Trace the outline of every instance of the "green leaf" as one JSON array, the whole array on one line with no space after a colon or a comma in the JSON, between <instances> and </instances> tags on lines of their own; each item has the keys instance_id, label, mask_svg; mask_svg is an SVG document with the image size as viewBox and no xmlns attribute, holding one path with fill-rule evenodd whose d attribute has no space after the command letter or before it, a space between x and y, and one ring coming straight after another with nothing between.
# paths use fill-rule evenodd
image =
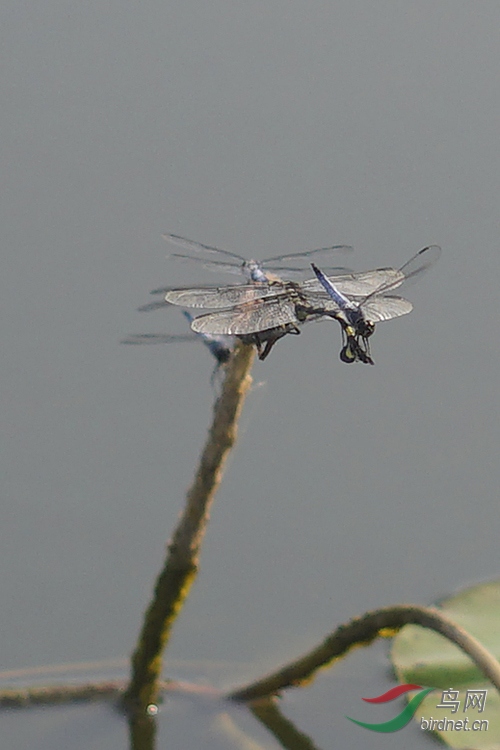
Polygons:
<instances>
[{"instance_id":1,"label":"green leaf","mask_svg":"<svg viewBox=\"0 0 500 750\"><path fill-rule=\"evenodd\" d=\"M391 656L395 672L400 682L434 686L437 690L426 697L414 718L417 723L427 731L434 725L434 731L449 746L457 748L474 748L478 750L500 750L500 696L491 683L485 678L460 649L442 636L420 626L410 625L403 628L394 639ZM441 602L440 606L451 618L479 640L493 654L500 660L500 581L495 581L470 588ZM488 690L483 712L469 706L464 713L466 690ZM450 707L438 708L444 690L459 691L460 706L454 714ZM446 729L436 722L445 718L455 722L469 718L468 730ZM486 720L489 726L473 731L472 722Z\"/></svg>"}]
</instances>

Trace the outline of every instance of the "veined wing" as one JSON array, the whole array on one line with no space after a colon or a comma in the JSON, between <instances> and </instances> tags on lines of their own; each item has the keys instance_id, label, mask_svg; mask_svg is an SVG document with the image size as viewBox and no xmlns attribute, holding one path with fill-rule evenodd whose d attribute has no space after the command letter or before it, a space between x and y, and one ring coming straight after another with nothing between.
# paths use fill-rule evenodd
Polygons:
<instances>
[{"instance_id":1,"label":"veined wing","mask_svg":"<svg viewBox=\"0 0 500 750\"><path fill-rule=\"evenodd\" d=\"M441 252L441 248L435 244L421 250L417 253L399 269L385 268L342 276L327 276L333 285L343 294L349 297L360 306L367 318L374 322L385 320L408 313L412 308L411 303L400 297L391 296L387 294L395 289L401 290L415 281L435 263ZM325 309L334 310L338 307L317 278L300 284L301 292L316 306L321 304L321 300L325 299ZM384 307L382 300L385 295L390 298ZM376 298L375 305L369 303Z\"/></svg>"},{"instance_id":2,"label":"veined wing","mask_svg":"<svg viewBox=\"0 0 500 750\"><path fill-rule=\"evenodd\" d=\"M251 284L219 287L206 287L175 289L166 292L165 299L169 303L185 307L202 308L227 308L257 300L287 295L296 286L290 283L278 282L259 284L255 283Z\"/></svg>"},{"instance_id":3,"label":"veined wing","mask_svg":"<svg viewBox=\"0 0 500 750\"><path fill-rule=\"evenodd\" d=\"M413 308L412 303L402 297L389 295L383 296L374 295L369 297L363 304L362 309L363 313L370 322L375 323L402 316L409 313Z\"/></svg>"},{"instance_id":4,"label":"veined wing","mask_svg":"<svg viewBox=\"0 0 500 750\"><path fill-rule=\"evenodd\" d=\"M289 261L295 262L295 260L315 256L315 258L319 263L318 256L324 255L326 258L333 252L349 252L353 250L353 246L341 244L332 246L313 249L290 254L285 254L265 259L259 262L267 266L271 264L277 265Z\"/></svg>"},{"instance_id":5,"label":"veined wing","mask_svg":"<svg viewBox=\"0 0 500 750\"><path fill-rule=\"evenodd\" d=\"M236 253L212 246L196 242L174 234L163 234L163 238L167 241L184 249L196 254L172 253L172 257L182 260L187 260L200 263L212 270L224 271L232 273L244 273L249 260ZM304 251L297 253L282 255L255 261L261 269L279 272L287 272L291 274L304 273L307 269L307 264L299 263L299 267L285 265L286 261L296 262L306 259L313 255L320 263L322 258L330 260L332 252L352 251L352 246L346 245L335 245L333 246ZM326 272L339 273L346 272L344 268L324 266ZM215 260L202 256L207 254L222 257L231 260Z\"/></svg>"},{"instance_id":6,"label":"veined wing","mask_svg":"<svg viewBox=\"0 0 500 750\"><path fill-rule=\"evenodd\" d=\"M233 274L242 275L247 279L250 275L252 266L256 266L264 275L269 276L269 280L272 280L272 274L277 275L286 274L295 278L302 277L309 271L308 263L301 266L289 266L279 263L270 263L266 261L246 261L234 263L220 261L193 256L188 254L172 253L171 257L175 258L182 261L191 261L200 263L206 268L213 271L225 272ZM325 273L337 275L352 273L351 269L341 266L326 266L322 265ZM335 248L327 248L323 250L332 250ZM300 253L296 256L301 256L304 254ZM316 251L310 251L311 254L320 250Z\"/></svg>"},{"instance_id":7,"label":"veined wing","mask_svg":"<svg viewBox=\"0 0 500 750\"><path fill-rule=\"evenodd\" d=\"M400 271L393 268L381 268L363 272L356 272L347 274L333 275L328 275L329 279L340 292L350 297L365 297L372 293L377 292L378 289L387 285L392 289L402 284L405 279L405 275ZM310 293L318 293L321 297L329 298L329 296L318 279L314 278L306 281L299 285L302 292L307 295Z\"/></svg>"},{"instance_id":8,"label":"veined wing","mask_svg":"<svg viewBox=\"0 0 500 750\"><path fill-rule=\"evenodd\" d=\"M164 300L160 300L162 301L151 302L136 309L140 312L146 312L153 311L157 309L162 309L170 306L169 303Z\"/></svg>"},{"instance_id":9,"label":"veined wing","mask_svg":"<svg viewBox=\"0 0 500 750\"><path fill-rule=\"evenodd\" d=\"M399 292L406 288L413 283L437 261L441 253L441 248L435 244L422 249L417 253L396 272L401 275L402 279L396 282L389 279L367 296L360 304L365 312L367 303L373 296L379 296L384 295L397 287Z\"/></svg>"},{"instance_id":10,"label":"veined wing","mask_svg":"<svg viewBox=\"0 0 500 750\"><path fill-rule=\"evenodd\" d=\"M290 254L285 254L257 261L262 268L278 274L286 274L294 278L309 272L309 259L313 256L318 263L321 263L326 273L338 275L351 273L351 270L344 267L327 265L331 260L332 254L337 253L346 253L352 251L354 247L347 245L334 245L334 246L312 249Z\"/></svg>"},{"instance_id":11,"label":"veined wing","mask_svg":"<svg viewBox=\"0 0 500 750\"><path fill-rule=\"evenodd\" d=\"M311 298L313 304L326 304L331 299L317 279L311 279L299 284L288 282L273 281L268 284L253 284L218 287L207 287L171 289L165 288L165 300L172 304L188 307L203 308L225 308L255 300L279 296L288 294L291 290L295 290L308 300ZM329 277L342 293L355 297L364 298L375 290L386 284L391 283L391 289L402 283L405 278L403 274L391 268L387 268L363 272L337 275ZM154 290L158 293L164 290Z\"/></svg>"},{"instance_id":12,"label":"veined wing","mask_svg":"<svg viewBox=\"0 0 500 750\"><path fill-rule=\"evenodd\" d=\"M166 290L165 300L172 304L188 307L203 308L226 308L256 300L287 295L293 289L313 305L323 304L328 311L338 309L317 278L297 284L290 282L272 282L268 284L254 284L217 287L206 287ZM360 301L381 290L391 290L401 285L408 278L403 271L390 268L382 268L369 271L336 275L328 277L341 293Z\"/></svg>"},{"instance_id":13,"label":"veined wing","mask_svg":"<svg viewBox=\"0 0 500 750\"><path fill-rule=\"evenodd\" d=\"M219 248L190 240L186 238L173 234L165 234L161 236L167 241L186 250L197 252L204 252L209 254L228 257L238 261L240 265L247 259L235 253ZM172 254L176 257L189 258L193 260L203 260L203 258L198 258L198 256L191 256Z\"/></svg>"},{"instance_id":14,"label":"veined wing","mask_svg":"<svg viewBox=\"0 0 500 750\"><path fill-rule=\"evenodd\" d=\"M202 341L207 348L208 348L219 364L224 364L229 360L234 346L234 340L231 336L213 335L206 333L197 333L193 331L185 334L142 334L130 335L119 343L134 345L151 345Z\"/></svg>"},{"instance_id":15,"label":"veined wing","mask_svg":"<svg viewBox=\"0 0 500 750\"><path fill-rule=\"evenodd\" d=\"M294 301L284 296L282 297L274 297L264 300L259 300L236 306L230 309L221 310L196 317L191 324L192 329L199 333L234 335L240 335L260 332L289 323L298 324Z\"/></svg>"},{"instance_id":16,"label":"veined wing","mask_svg":"<svg viewBox=\"0 0 500 750\"><path fill-rule=\"evenodd\" d=\"M220 271L240 275L245 275L244 270L245 266L245 262L239 262L234 263L218 261L210 259L207 259L186 254L176 253L172 253L170 256L182 261L196 262L202 265L203 267L213 271Z\"/></svg>"}]
</instances>

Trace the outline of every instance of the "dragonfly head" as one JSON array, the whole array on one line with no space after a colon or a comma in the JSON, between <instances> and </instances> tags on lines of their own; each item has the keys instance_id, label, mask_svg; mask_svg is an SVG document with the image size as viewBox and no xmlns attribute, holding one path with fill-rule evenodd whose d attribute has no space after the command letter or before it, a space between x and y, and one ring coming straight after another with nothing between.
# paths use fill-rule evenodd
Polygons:
<instances>
[{"instance_id":1,"label":"dragonfly head","mask_svg":"<svg viewBox=\"0 0 500 750\"><path fill-rule=\"evenodd\" d=\"M364 339L369 338L373 333L375 329L375 325L371 322L363 318L363 319L356 323L356 334Z\"/></svg>"},{"instance_id":2,"label":"dragonfly head","mask_svg":"<svg viewBox=\"0 0 500 750\"><path fill-rule=\"evenodd\" d=\"M267 275L262 269L258 261L252 260L245 260L242 265L243 273L250 282L255 283L268 283L271 279Z\"/></svg>"}]
</instances>

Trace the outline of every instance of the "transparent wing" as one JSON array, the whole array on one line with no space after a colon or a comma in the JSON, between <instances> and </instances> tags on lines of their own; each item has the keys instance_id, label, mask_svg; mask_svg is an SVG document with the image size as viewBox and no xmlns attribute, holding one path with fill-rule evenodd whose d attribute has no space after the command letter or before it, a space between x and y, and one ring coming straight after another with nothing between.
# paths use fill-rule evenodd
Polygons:
<instances>
[{"instance_id":1,"label":"transparent wing","mask_svg":"<svg viewBox=\"0 0 500 750\"><path fill-rule=\"evenodd\" d=\"M160 287L162 288L157 288L153 290L151 290L150 294L153 295L160 295L160 294L164 295L168 292L178 288L171 285L170 286Z\"/></svg>"},{"instance_id":2,"label":"transparent wing","mask_svg":"<svg viewBox=\"0 0 500 750\"><path fill-rule=\"evenodd\" d=\"M281 265L269 265L265 264L264 270L269 277L270 273L274 279L302 281L306 275L310 275L310 267L307 263L304 268ZM330 275L339 276L348 275L353 273L353 269L343 266L321 266L325 274ZM239 270L241 273L241 266Z\"/></svg>"},{"instance_id":3,"label":"transparent wing","mask_svg":"<svg viewBox=\"0 0 500 750\"><path fill-rule=\"evenodd\" d=\"M401 297L387 295L389 296L374 296L369 298L363 305L362 309L365 316L370 322L375 323L402 316L409 313L413 309L413 305L407 300Z\"/></svg>"},{"instance_id":4,"label":"transparent wing","mask_svg":"<svg viewBox=\"0 0 500 750\"><path fill-rule=\"evenodd\" d=\"M183 237L172 234L163 234L162 236L166 241L181 247L187 250L197 252L203 252L216 255L229 257L239 261L240 265L246 259L235 253L222 249L193 241ZM197 256L193 256L192 260L198 260ZM179 257L189 257L184 255L183 255Z\"/></svg>"},{"instance_id":5,"label":"transparent wing","mask_svg":"<svg viewBox=\"0 0 500 750\"><path fill-rule=\"evenodd\" d=\"M408 288L408 286L418 280L438 259L441 253L441 248L435 244L422 249L406 262L396 273L400 274L402 278L401 282L389 279L367 296L367 298L360 303L365 311L367 302L373 296L379 296L391 291L397 287L399 292Z\"/></svg>"},{"instance_id":6,"label":"transparent wing","mask_svg":"<svg viewBox=\"0 0 500 750\"><path fill-rule=\"evenodd\" d=\"M151 303L149 303L136 309L140 312L146 312L153 311L158 309L162 309L172 306L164 300L160 300L162 301L158 301Z\"/></svg>"},{"instance_id":7,"label":"transparent wing","mask_svg":"<svg viewBox=\"0 0 500 750\"><path fill-rule=\"evenodd\" d=\"M325 273L337 275L348 274L353 270L342 266L332 266L331 263L332 256L336 254L344 254L353 251L353 247L348 245L336 245L328 247L320 248L289 254L285 254L258 261L262 268L279 275L285 274L289 277L294 278L303 278L306 274L310 273L309 259L314 255L315 260L322 265Z\"/></svg>"},{"instance_id":8,"label":"transparent wing","mask_svg":"<svg viewBox=\"0 0 500 750\"><path fill-rule=\"evenodd\" d=\"M274 298L253 302L200 316L194 319L191 325L192 329L199 333L239 335L263 331L289 323L298 324L294 302L288 298Z\"/></svg>"},{"instance_id":9,"label":"transparent wing","mask_svg":"<svg viewBox=\"0 0 500 750\"><path fill-rule=\"evenodd\" d=\"M282 296L295 290L308 301L315 305L322 303L326 304L330 297L316 277L296 285L291 282L275 282L268 284L255 284L218 287L206 287L166 290L166 302L187 307L212 308L224 308L242 304L254 300ZM419 253L400 269L384 268L363 272L328 277L339 291L352 298L363 298L363 304L373 295L378 295L396 288L425 271L437 258L440 253L430 252L434 248L440 250L436 245ZM155 290L156 294L163 290Z\"/></svg>"},{"instance_id":10,"label":"transparent wing","mask_svg":"<svg viewBox=\"0 0 500 750\"><path fill-rule=\"evenodd\" d=\"M233 263L217 261L200 257L177 253L172 253L171 256L182 261L196 262L200 264L205 268L215 271L221 271L236 274L242 274L243 263L239 262Z\"/></svg>"},{"instance_id":11,"label":"transparent wing","mask_svg":"<svg viewBox=\"0 0 500 750\"><path fill-rule=\"evenodd\" d=\"M185 307L204 308L227 308L257 300L274 297L286 296L294 285L290 283L273 282L269 284L253 284L218 287L206 287L178 289L167 291L165 298L168 303Z\"/></svg>"},{"instance_id":12,"label":"transparent wing","mask_svg":"<svg viewBox=\"0 0 500 750\"><path fill-rule=\"evenodd\" d=\"M272 265L277 269L282 268L284 263L290 261L294 263L303 259L306 261L304 265L308 264L310 256L314 256L315 261L320 263L322 259L330 260L333 253L345 253L353 251L353 247L349 245L335 245L333 246L320 248L289 254L285 254L265 259L258 262L270 269ZM297 268L296 264L294 267Z\"/></svg>"},{"instance_id":13,"label":"transparent wing","mask_svg":"<svg viewBox=\"0 0 500 750\"><path fill-rule=\"evenodd\" d=\"M301 283L273 281L268 284L253 284L218 287L207 287L155 290L154 294L165 291L165 298L168 303L187 307L206 308L224 308L245 303L254 300L281 296L296 292L302 296L308 301L313 299L313 304L321 302L326 303L330 298L317 279L311 279ZM329 277L341 292L352 297L365 298L373 291L390 282L391 289L401 284L405 277L402 273L390 268L364 272L338 275Z\"/></svg>"},{"instance_id":14,"label":"transparent wing","mask_svg":"<svg viewBox=\"0 0 500 750\"><path fill-rule=\"evenodd\" d=\"M120 343L133 345L154 344L163 344L168 343L193 341L198 339L198 335L195 333L187 333L185 334L174 335L160 334L139 334L131 335L121 341Z\"/></svg>"},{"instance_id":15,"label":"transparent wing","mask_svg":"<svg viewBox=\"0 0 500 750\"><path fill-rule=\"evenodd\" d=\"M409 313L413 308L412 304L402 297L386 294L397 288L398 292L416 280L436 262L441 252L441 248L435 245L427 247L420 251L399 269L380 269L359 274L353 274L349 277L328 277L338 290L358 304L366 318L373 323L391 319ZM332 311L338 311L339 307L323 288L320 281L316 279L301 285L302 293L315 309L323 305L325 310ZM371 287L371 291L364 297L359 296L361 291Z\"/></svg>"},{"instance_id":16,"label":"transparent wing","mask_svg":"<svg viewBox=\"0 0 500 750\"><path fill-rule=\"evenodd\" d=\"M242 275L248 279L248 261L231 263L219 261L193 256L186 254L172 253L171 257L184 261L194 262L199 264L211 271L224 272L236 275ZM255 261L258 267L265 273L269 272L274 275L275 280L284 274L288 277L302 279L309 271L309 265L307 262L303 267L280 265L282 264L270 264L265 261ZM352 269L347 268L343 266L323 266L323 270L327 274L342 275L352 273Z\"/></svg>"},{"instance_id":17,"label":"transparent wing","mask_svg":"<svg viewBox=\"0 0 500 750\"><path fill-rule=\"evenodd\" d=\"M356 272L348 274L334 275L328 275L329 280L333 283L340 292L350 297L366 297L380 288L389 285L391 289L395 288L402 284L405 278L404 274L397 270L392 268L382 268L364 272ZM300 286L301 293L309 296L311 292L320 297L327 299L329 296L318 279L314 278L303 282Z\"/></svg>"},{"instance_id":18,"label":"transparent wing","mask_svg":"<svg viewBox=\"0 0 500 750\"><path fill-rule=\"evenodd\" d=\"M162 235L166 240L187 249L199 252L202 255L196 255L181 253L172 253L171 257L184 261L196 262L201 264L209 270L237 274L244 273L245 266L248 261L242 256L231 252L185 239L174 235ZM285 272L293 276L304 275L308 269L308 258L314 255L319 263L322 259L329 262L333 253L338 253L352 251L352 246L344 245L336 245L334 246L303 251L298 253L281 255L256 262L261 269L277 272ZM234 262L225 262L203 257L206 253L222 255L234 259ZM327 266L324 273L344 273L349 271L343 267L334 266ZM286 261L298 262L298 266L285 265Z\"/></svg>"},{"instance_id":19,"label":"transparent wing","mask_svg":"<svg viewBox=\"0 0 500 750\"><path fill-rule=\"evenodd\" d=\"M131 335L119 343L136 345L149 344L163 344L202 341L220 365L229 361L233 348L234 342L232 338L228 336L221 336L191 332L191 333L177 335L157 334L143 334Z\"/></svg>"}]
</instances>

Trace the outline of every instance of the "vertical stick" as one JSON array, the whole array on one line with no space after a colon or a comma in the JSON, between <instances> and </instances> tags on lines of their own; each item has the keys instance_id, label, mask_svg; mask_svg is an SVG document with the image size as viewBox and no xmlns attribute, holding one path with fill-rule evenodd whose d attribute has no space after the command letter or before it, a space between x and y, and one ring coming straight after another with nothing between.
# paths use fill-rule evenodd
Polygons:
<instances>
[{"instance_id":1,"label":"vertical stick","mask_svg":"<svg viewBox=\"0 0 500 750\"><path fill-rule=\"evenodd\" d=\"M250 372L255 354L253 347L238 344L228 365L221 393L214 406L213 420L192 486L188 490L185 507L171 541L168 545L165 564L157 579L152 600L147 609L142 629L132 660L132 671L131 680L124 697L124 704L128 709L141 712L145 711L148 705L155 702L162 665L163 651L168 642L173 624L183 605L198 571L200 549L208 522L211 505L222 478L225 461L237 438L237 424L247 392L252 382Z\"/></svg>"}]
</instances>

